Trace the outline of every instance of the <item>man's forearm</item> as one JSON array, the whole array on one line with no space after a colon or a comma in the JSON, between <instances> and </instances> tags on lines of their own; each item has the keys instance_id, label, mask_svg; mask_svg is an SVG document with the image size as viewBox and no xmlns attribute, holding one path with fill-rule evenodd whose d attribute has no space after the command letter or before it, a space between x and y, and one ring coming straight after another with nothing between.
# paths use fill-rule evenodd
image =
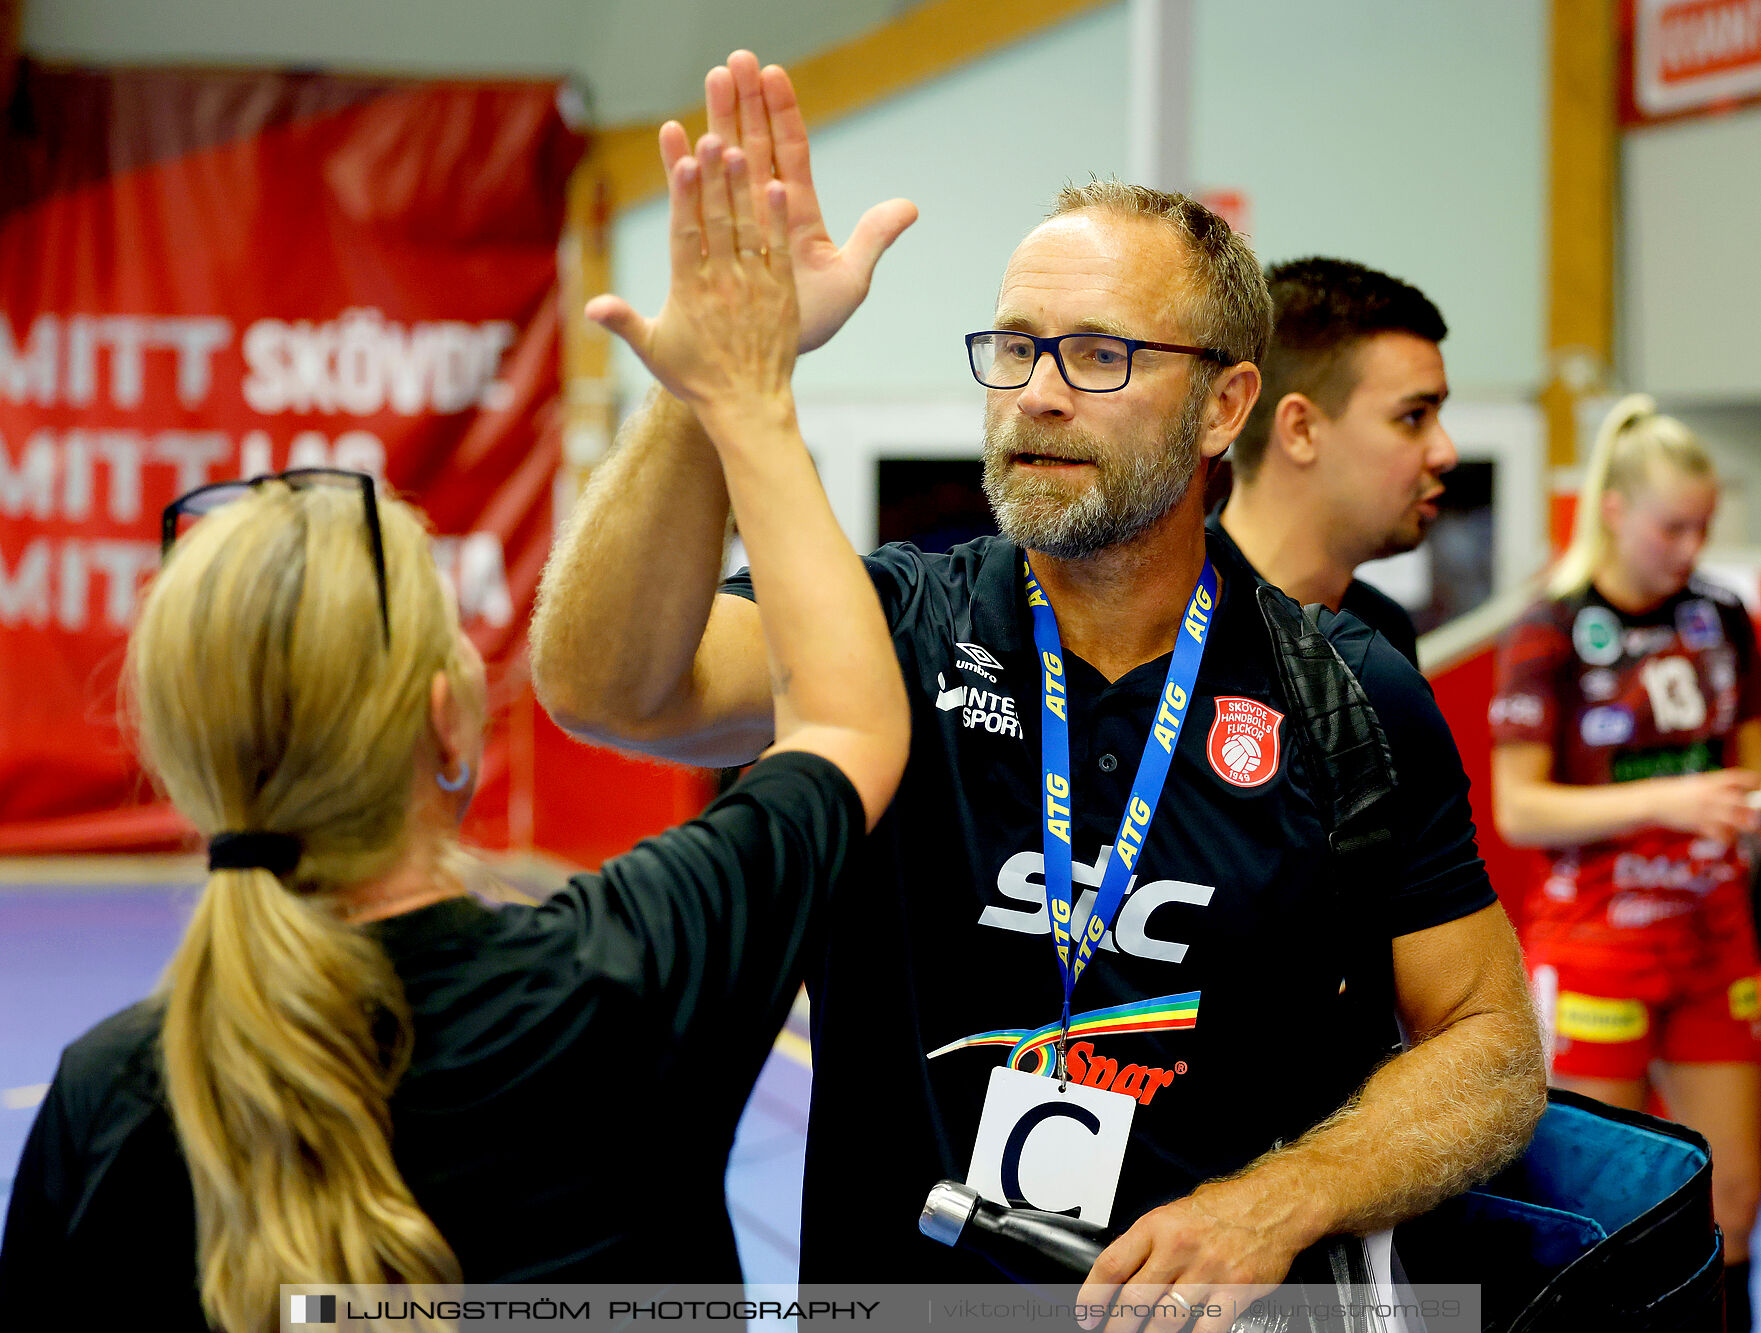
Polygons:
<instances>
[{"instance_id":1,"label":"man's forearm","mask_svg":"<svg viewBox=\"0 0 1761 1333\"><path fill-rule=\"evenodd\" d=\"M730 498L748 546L753 585L762 613L777 745L816 752L836 763L860 794L871 829L891 800L904 765L910 734L910 711L886 618L867 570L841 529L798 430L792 394L745 401L730 410L707 404L701 418L717 443Z\"/></svg>"},{"instance_id":2,"label":"man's forearm","mask_svg":"<svg viewBox=\"0 0 1761 1333\"><path fill-rule=\"evenodd\" d=\"M1471 1015L1386 1063L1370 1077L1353 1101L1291 1145L1272 1151L1235 1176L1207 1184L1192 1196L1195 1205L1216 1207L1251 1226L1283 1231L1305 1246L1333 1233L1371 1233L1415 1216L1491 1174L1522 1152L1545 1105L1545 1078L1533 1016L1526 1010Z\"/></svg>"},{"instance_id":3,"label":"man's forearm","mask_svg":"<svg viewBox=\"0 0 1761 1333\"><path fill-rule=\"evenodd\" d=\"M573 731L596 732L653 715L688 681L721 573L729 505L720 463L691 410L658 388L625 426L612 452L596 468L554 546L541 580L531 633L531 662L536 693L559 724Z\"/></svg>"}]
</instances>

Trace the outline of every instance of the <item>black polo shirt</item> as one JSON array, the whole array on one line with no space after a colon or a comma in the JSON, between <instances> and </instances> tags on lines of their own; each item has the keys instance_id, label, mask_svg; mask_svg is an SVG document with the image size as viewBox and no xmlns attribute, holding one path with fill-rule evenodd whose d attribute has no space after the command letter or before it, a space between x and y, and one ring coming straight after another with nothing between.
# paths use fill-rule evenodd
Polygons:
<instances>
[{"instance_id":1,"label":"black polo shirt","mask_svg":"<svg viewBox=\"0 0 1761 1333\"><path fill-rule=\"evenodd\" d=\"M809 967L815 1064L803 1215L802 1274L804 1281L990 1279L995 1273L917 1234L917 1214L936 1179L965 1177L989 1077L1008 1047L957 1044L982 1034L1035 1029L1058 1018L1062 995L1042 884L1039 677L1017 546L990 536L937 556L891 545L868 557L913 704L913 751L900 793L826 911L826 952ZM1401 779L1393 823L1402 841L1377 883L1355 884L1349 910L1338 905L1323 828L1286 720L1277 724L1277 764L1257 786L1230 782L1209 754L1219 695L1287 712L1274 686L1270 645L1251 594L1255 577L1228 542L1209 543L1222 579L1220 604L1174 763L1120 916L1072 997L1075 1015L1154 997L1192 1010L1190 1027L1098 1036L1082 1051L1084 1081L1139 1095L1113 1219L1119 1225L1303 1131L1359 1086L1368 1068L1342 1065L1339 1019L1340 956L1350 937L1388 939L1459 918L1495 901L1475 845L1460 757L1425 682L1403 657L1348 616L1338 618L1333 635L1380 713ZM1167 672L1166 656L1112 682L1067 653L1076 889L1098 884L1097 859L1112 843ZM744 573L725 590L751 596Z\"/></svg>"},{"instance_id":2,"label":"black polo shirt","mask_svg":"<svg viewBox=\"0 0 1761 1333\"><path fill-rule=\"evenodd\" d=\"M1341 601L1341 610L1350 614L1381 635L1416 668L1418 664L1417 632L1410 615L1401 604L1367 583L1354 578Z\"/></svg>"},{"instance_id":3,"label":"black polo shirt","mask_svg":"<svg viewBox=\"0 0 1761 1333\"><path fill-rule=\"evenodd\" d=\"M738 1282L740 1273L722 1185L737 1119L796 991L805 934L864 819L855 789L830 761L796 751L767 758L698 819L642 844L536 906L488 907L459 897L372 925L398 971L414 1018L414 1060L392 1098L393 1154L411 1191L455 1250L467 1281ZM160 1008L146 1001L103 1022L68 1047L28 1139L13 1190L0 1258L5 1326L51 1328L56 1300L98 1275L162 1328L204 1329L196 1294L194 1199L162 1096L157 1061Z\"/></svg>"},{"instance_id":4,"label":"black polo shirt","mask_svg":"<svg viewBox=\"0 0 1761 1333\"><path fill-rule=\"evenodd\" d=\"M1341 602L1341 610L1349 613L1380 634L1404 657L1416 667L1418 663L1416 628L1410 615L1400 603L1369 584L1355 578L1349 583ZM1207 520L1207 531L1226 542L1242 561L1251 565L1221 523L1223 508L1214 509Z\"/></svg>"}]
</instances>

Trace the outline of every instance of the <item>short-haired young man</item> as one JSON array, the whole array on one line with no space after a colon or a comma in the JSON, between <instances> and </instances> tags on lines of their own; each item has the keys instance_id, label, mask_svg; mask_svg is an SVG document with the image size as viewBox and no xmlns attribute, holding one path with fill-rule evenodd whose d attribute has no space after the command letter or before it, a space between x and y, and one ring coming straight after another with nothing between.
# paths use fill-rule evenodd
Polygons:
<instances>
[{"instance_id":1,"label":"short-haired young man","mask_svg":"<svg viewBox=\"0 0 1761 1333\"><path fill-rule=\"evenodd\" d=\"M1387 274L1347 260L1316 257L1276 265L1266 271L1274 308L1273 340L1263 368L1264 388L1232 452L1234 484L1219 525L1263 576L1301 603L1351 611L1416 663L1416 637L1411 619L1399 604L1353 577L1359 563L1415 549L1436 517L1443 475L1457 464L1457 451L1438 419L1448 389L1441 348L1448 329L1436 306L1418 289Z\"/></svg>"}]
</instances>

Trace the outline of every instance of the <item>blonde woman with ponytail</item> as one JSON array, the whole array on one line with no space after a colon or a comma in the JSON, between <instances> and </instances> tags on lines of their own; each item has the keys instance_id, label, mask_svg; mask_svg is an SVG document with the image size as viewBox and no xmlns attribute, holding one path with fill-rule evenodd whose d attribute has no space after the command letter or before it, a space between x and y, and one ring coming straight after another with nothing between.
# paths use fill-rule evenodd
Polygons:
<instances>
[{"instance_id":1,"label":"blonde woman with ponytail","mask_svg":"<svg viewBox=\"0 0 1761 1333\"><path fill-rule=\"evenodd\" d=\"M833 518L795 425L790 382L798 322L779 200L755 219L740 161L707 154L674 171L674 226L703 239L701 263L684 261L643 352L656 373L697 411L718 454L764 600L777 744L698 820L647 842L536 906L486 907L461 882L454 838L482 765L484 673L433 562L419 514L357 474L303 472L202 489L166 510L166 563L146 595L129 647L127 679L145 762L208 844L210 875L159 994L98 1026L68 1048L20 1162L0 1257L4 1319L21 1327L62 1326L55 1312L95 1278L150 1326L248 1333L280 1327L279 1284L739 1280L722 1180L737 1118L800 981L802 941L848 851L889 802L904 766L909 720L900 674L873 586ZM574 794L589 820L597 793Z\"/></svg>"},{"instance_id":2,"label":"blonde woman with ponytail","mask_svg":"<svg viewBox=\"0 0 1761 1333\"><path fill-rule=\"evenodd\" d=\"M1524 615L1501 648L1493 710L1495 822L1507 841L1549 851L1551 872L1527 903L1523 935L1532 980L1550 1033L1553 1083L1623 1106L1641 1108L1654 1086L1677 1117L1703 1133L1713 1146L1715 1211L1725 1235L1732 1328L1748 1329L1747 1243L1761 1190L1761 1085L1756 944L1744 837L1761 825L1761 669L1753 627L1738 597L1693 575L1718 501L1718 482L1707 452L1680 422L1658 413L1650 397L1632 394L1615 405L1597 436L1580 497L1572 543L1550 578L1549 596Z\"/></svg>"}]
</instances>

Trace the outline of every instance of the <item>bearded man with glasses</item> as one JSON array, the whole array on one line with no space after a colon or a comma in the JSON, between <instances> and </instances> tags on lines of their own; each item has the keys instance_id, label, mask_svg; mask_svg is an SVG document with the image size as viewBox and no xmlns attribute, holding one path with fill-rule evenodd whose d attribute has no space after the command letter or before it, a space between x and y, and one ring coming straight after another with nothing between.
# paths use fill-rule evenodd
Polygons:
<instances>
[{"instance_id":1,"label":"bearded man with glasses","mask_svg":"<svg viewBox=\"0 0 1761 1333\"><path fill-rule=\"evenodd\" d=\"M1339 920L1315 783L1289 732L1251 568L1221 546L1206 551L1202 480L1254 406L1271 307L1255 258L1221 220L1183 196L1101 182L1068 190L1010 257L990 328L966 340L972 373L985 386L984 483L1003 533L937 556L894 545L868 557L913 702L913 754L898 798L818 923L824 952L809 968L815 1063L803 1209L802 1280L995 1280L984 1263L923 1239L912 1223L939 1177L989 1181L988 1194L1101 1221L1121 1234L1094 1265L1084 1299L1143 1282L1193 1302L1222 1283L1275 1284L1318 1238L1391 1227L1517 1155L1544 1105L1539 1046L1514 939L1476 855L1459 757L1421 677L1349 619L1337 636L1385 726L1398 773L1396 840L1360 912ZM699 764L743 764L767 743L768 695L757 615L743 574L717 588L727 505L701 430L682 405L657 392L601 466L552 553L533 630L533 678L554 719L586 739ZM676 210L683 182L730 167L784 188L806 350L830 337L861 301L878 257L915 214L904 200L876 206L840 250L827 236L810 180L805 133L786 74L739 51L707 78L710 133L693 147L675 123L660 135L675 198L673 254L696 254L695 225ZM1339 958L1355 933L1379 933L1411 1049L1377 1067L1341 1046ZM655 329L619 298L591 301L587 313L645 354ZM1027 1133L1067 1098L1098 1130ZM650 588L699 590L657 606Z\"/></svg>"}]
</instances>

